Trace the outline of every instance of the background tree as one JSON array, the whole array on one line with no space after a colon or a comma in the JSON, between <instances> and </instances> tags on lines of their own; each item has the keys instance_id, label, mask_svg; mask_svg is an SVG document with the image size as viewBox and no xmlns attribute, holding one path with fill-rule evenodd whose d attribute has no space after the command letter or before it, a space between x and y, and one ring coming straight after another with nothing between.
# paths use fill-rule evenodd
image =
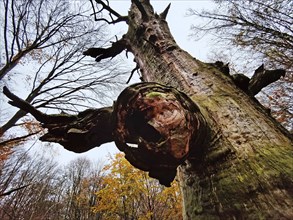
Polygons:
<instances>
[{"instance_id":1,"label":"background tree","mask_svg":"<svg viewBox=\"0 0 293 220\"><path fill-rule=\"evenodd\" d=\"M64 200L65 204L65 208L64 219L96 219L96 214L92 211L97 201L95 193L101 189L103 185L101 183L102 179L103 179L101 166L96 166L86 158L79 158L69 163L65 170L63 176L67 179L67 183L65 195Z\"/></svg>"},{"instance_id":2,"label":"background tree","mask_svg":"<svg viewBox=\"0 0 293 220\"><path fill-rule=\"evenodd\" d=\"M154 179L148 177L146 173L133 167L125 158L123 154L116 154L114 159L112 159L110 164L104 167L105 176L102 181L104 188L96 192L98 199L96 206L94 208L94 212L98 213L105 219L138 219L142 220L169 219L182 219L181 206L181 195L178 182L174 182L171 188L167 188L161 185Z\"/></svg>"},{"instance_id":3,"label":"background tree","mask_svg":"<svg viewBox=\"0 0 293 220\"><path fill-rule=\"evenodd\" d=\"M93 32L92 27L88 28L84 25L90 24L83 14L85 8L76 8L72 10L68 9L73 6L66 1L52 1L42 0L38 2L28 1L2 0L2 7L4 10L3 17L1 25L3 29L3 36L4 54L5 62L1 62L1 79L18 64L20 60L29 53L36 50L33 54L36 55L43 49L48 48L60 47L61 44L71 44L75 40L83 36ZM82 24L78 24L83 21L86 22ZM79 30L83 26L83 31Z\"/></svg>"},{"instance_id":4,"label":"background tree","mask_svg":"<svg viewBox=\"0 0 293 220\"><path fill-rule=\"evenodd\" d=\"M128 16L121 16L102 1L96 0L97 6L111 13L113 20L108 23L126 22L129 28L126 34L109 47L101 48L90 48L83 54L95 57L97 61L114 57L125 49L132 52L139 67L144 83L132 85L122 92L113 106L87 110L76 115L49 115L41 112L15 95L4 87L4 92L10 100L10 104L29 112L41 122L49 131L41 140L60 143L66 148L78 152L82 152L106 142L115 141L117 147L125 153L125 157L133 165L147 172L152 176L168 187L176 175L176 169L179 165L178 175L182 189L184 209L183 214L184 219L253 219L258 218L269 219L292 218L293 155L292 150L292 138L255 100L254 95L272 80L267 71L256 72L248 84L248 88L240 89L230 75L213 64L201 62L184 51L177 45L171 34L166 21L170 5L160 14L155 13L148 0L133 0ZM273 81L280 77L277 72L273 70ZM103 126L103 130L96 131Z\"/></svg>"},{"instance_id":5,"label":"background tree","mask_svg":"<svg viewBox=\"0 0 293 220\"><path fill-rule=\"evenodd\" d=\"M1 190L1 214L0 212L1 219L32 219L30 218L36 219L45 216L49 216L53 214L56 203L54 200L58 197L58 193L54 187L54 179L57 174L56 163L39 155L29 156L27 152L19 151L13 154L11 159L5 161L1 168L0 186ZM6 195L2 195L11 190L12 189L18 189Z\"/></svg>"},{"instance_id":6,"label":"background tree","mask_svg":"<svg viewBox=\"0 0 293 220\"><path fill-rule=\"evenodd\" d=\"M106 31L103 25L96 25L89 16L90 4L81 6L65 1L24 1L4 0L1 6L4 10L1 26L4 36L0 45L4 45L1 56L0 84L8 86L21 93L26 94L25 100L38 108L55 109L55 113L66 112L75 112L90 106L94 106L109 101L108 97L123 83L119 77L125 72L121 69L117 70L118 62L103 62L97 65L88 61L82 53L86 45L102 45ZM19 135L18 129L13 136L13 131L2 138L2 148L10 142L14 144L18 141L28 138L32 134L39 133L43 129L36 125L31 117L22 118L27 114L23 111L14 112L1 103L0 134L2 135L11 128L30 126L31 131L23 130L24 135ZM18 85L22 81L21 90Z\"/></svg>"},{"instance_id":7,"label":"background tree","mask_svg":"<svg viewBox=\"0 0 293 220\"><path fill-rule=\"evenodd\" d=\"M74 161L62 168L58 167L57 163L40 155L33 155L20 149L11 155L9 159L4 161L1 167L0 186L0 215L1 219L89 219L99 219L97 215L93 211L97 200L95 194L101 187L102 171L101 166L95 165L87 159L79 159Z\"/></svg>"},{"instance_id":8,"label":"background tree","mask_svg":"<svg viewBox=\"0 0 293 220\"><path fill-rule=\"evenodd\" d=\"M272 110L272 115L288 129L292 131L293 117L292 100L293 66L293 28L292 30L293 16L292 1L288 0L282 1L277 0L271 1L263 1L259 0L249 1L220 1L215 1L217 5L214 10L210 10L198 11L190 9L188 14L206 19L206 23L201 26L192 26L193 32L193 36L202 36L207 33L212 33L215 37L217 51L214 59L221 59L230 63L231 70L237 73L241 72L252 77L253 71L264 62L266 68L284 68L286 71L286 77L264 90L258 97L261 102Z\"/></svg>"},{"instance_id":9,"label":"background tree","mask_svg":"<svg viewBox=\"0 0 293 220\"><path fill-rule=\"evenodd\" d=\"M174 182L173 187L169 188L163 187L155 180L148 177L146 173L134 168L124 159L122 154L117 155L103 168L101 164L96 162L94 163L85 158L79 158L62 167L58 166L57 163L40 155L32 155L20 148L6 160L3 163L1 167L0 186L0 215L1 219L91 219L99 220L116 219L120 217L124 219L130 218L141 219L181 219L181 197L178 182Z\"/></svg>"}]
</instances>

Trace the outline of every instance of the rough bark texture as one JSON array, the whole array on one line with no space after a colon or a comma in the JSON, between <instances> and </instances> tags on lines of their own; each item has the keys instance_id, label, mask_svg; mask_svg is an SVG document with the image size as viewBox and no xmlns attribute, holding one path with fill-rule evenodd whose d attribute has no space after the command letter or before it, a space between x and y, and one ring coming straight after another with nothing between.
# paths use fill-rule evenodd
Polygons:
<instances>
[{"instance_id":1,"label":"rough bark texture","mask_svg":"<svg viewBox=\"0 0 293 220\"><path fill-rule=\"evenodd\" d=\"M155 14L148 1L141 1L144 9L144 17L134 3L129 13L129 31L123 38L129 41L127 48L134 54L135 60L139 65L144 81L152 81L173 86L184 92L198 104L208 123L213 135L210 145L206 150L201 160L196 157L190 159L180 168L179 175L184 197L184 219L293 219L293 152L292 141L288 133L277 124L262 108L259 104L234 85L231 79L212 66L201 62L179 48L171 35L166 21Z\"/></svg>"}]
</instances>

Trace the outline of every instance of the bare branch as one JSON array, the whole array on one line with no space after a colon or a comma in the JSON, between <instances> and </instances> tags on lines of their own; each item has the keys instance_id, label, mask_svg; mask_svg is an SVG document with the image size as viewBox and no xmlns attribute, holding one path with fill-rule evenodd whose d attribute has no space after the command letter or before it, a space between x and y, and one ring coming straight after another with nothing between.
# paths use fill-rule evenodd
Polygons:
<instances>
[{"instance_id":1,"label":"bare branch","mask_svg":"<svg viewBox=\"0 0 293 220\"><path fill-rule=\"evenodd\" d=\"M16 142L18 143L26 140L26 138L27 138L40 132L41 131L36 131L38 132L29 133L29 134L18 137L13 138L2 142L0 142L0 147L3 147L11 143L15 143ZM0 133L1 135L1 130Z\"/></svg>"},{"instance_id":2,"label":"bare branch","mask_svg":"<svg viewBox=\"0 0 293 220\"><path fill-rule=\"evenodd\" d=\"M0 197L3 196L7 196L14 192L25 188L29 186L31 184L27 184L29 185L26 185L16 188L10 190L1 194L0 193Z\"/></svg>"},{"instance_id":3,"label":"bare branch","mask_svg":"<svg viewBox=\"0 0 293 220\"><path fill-rule=\"evenodd\" d=\"M135 68L132 70L129 78L126 83L127 85L129 83L134 73L134 72L139 70L139 65L137 64Z\"/></svg>"},{"instance_id":4,"label":"bare branch","mask_svg":"<svg viewBox=\"0 0 293 220\"><path fill-rule=\"evenodd\" d=\"M263 64L257 69L256 69L254 74L250 80L248 89L249 91L253 96L260 92L262 89L263 88L274 82L278 80L283 76L284 78L286 71L283 69L267 70L265 69Z\"/></svg>"},{"instance_id":5,"label":"bare branch","mask_svg":"<svg viewBox=\"0 0 293 220\"><path fill-rule=\"evenodd\" d=\"M108 23L109 24L114 24L120 22L128 22L128 16L123 16L121 15L110 7L108 2L108 0L106 5L102 0L95 0L96 3L102 5L102 9L101 9L97 12L96 13L95 7L93 3L93 0L90 0L92 8L93 8L94 13L93 13L95 21L104 21ZM109 16L111 17L112 21L108 21L107 19L103 18L97 18L97 16L96 15L102 11L105 10L109 12ZM112 15L116 16L117 18L118 19L113 19Z\"/></svg>"}]
</instances>

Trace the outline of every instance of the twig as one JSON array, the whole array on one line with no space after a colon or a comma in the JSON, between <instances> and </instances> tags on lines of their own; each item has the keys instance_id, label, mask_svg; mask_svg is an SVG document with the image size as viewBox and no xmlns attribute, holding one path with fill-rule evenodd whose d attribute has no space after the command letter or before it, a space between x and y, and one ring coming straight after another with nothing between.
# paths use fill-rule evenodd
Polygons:
<instances>
[{"instance_id":1,"label":"twig","mask_svg":"<svg viewBox=\"0 0 293 220\"><path fill-rule=\"evenodd\" d=\"M109 4L108 0L106 5L102 0L95 0L96 3L102 5L102 9L96 12L93 2L93 0L90 0L92 8L93 8L94 13L93 13L95 21L104 21L108 23L109 24L113 24L124 21L125 22L127 23L128 21L128 16L123 16L121 15L110 7ZM97 18L97 16L96 15L102 11L104 10L107 10L109 13L109 15L112 20L113 21L108 21L107 19L103 18ZM115 20L112 16L112 14L118 18L116 19Z\"/></svg>"},{"instance_id":2,"label":"twig","mask_svg":"<svg viewBox=\"0 0 293 220\"><path fill-rule=\"evenodd\" d=\"M25 188L31 184L27 184L29 185L25 185L14 189L8 191L1 194L0 195L1 196L7 196L14 192L22 189Z\"/></svg>"},{"instance_id":3,"label":"twig","mask_svg":"<svg viewBox=\"0 0 293 220\"><path fill-rule=\"evenodd\" d=\"M135 68L131 71L131 74L126 83L127 84L128 84L133 76L134 72L139 70L139 65L137 64Z\"/></svg>"},{"instance_id":4,"label":"twig","mask_svg":"<svg viewBox=\"0 0 293 220\"><path fill-rule=\"evenodd\" d=\"M8 144L12 142L21 141L22 139L26 139L26 138L36 134L40 132L41 131L36 131L38 132L34 132L23 136L17 137L1 142L0 143L0 147L3 147Z\"/></svg>"}]
</instances>

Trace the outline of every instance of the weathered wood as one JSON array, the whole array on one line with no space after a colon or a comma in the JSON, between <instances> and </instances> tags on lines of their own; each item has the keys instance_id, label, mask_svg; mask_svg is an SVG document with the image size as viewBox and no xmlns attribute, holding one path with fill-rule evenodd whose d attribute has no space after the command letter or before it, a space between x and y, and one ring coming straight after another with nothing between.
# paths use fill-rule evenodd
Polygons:
<instances>
[{"instance_id":1,"label":"weathered wood","mask_svg":"<svg viewBox=\"0 0 293 220\"><path fill-rule=\"evenodd\" d=\"M151 81L173 86L184 92L198 104L212 130L213 140L210 144L203 159L191 158L180 168L179 175L184 197L184 219L288 219L293 218L293 153L292 140L289 134L270 117L261 106L233 84L232 80L210 65L201 62L184 51L177 45L170 32L166 21L159 18L154 12L148 1L141 1L148 17L147 21L141 20L140 11L133 4L129 13L129 29L125 37L136 60L139 65L144 81Z\"/></svg>"},{"instance_id":2,"label":"weathered wood","mask_svg":"<svg viewBox=\"0 0 293 220\"><path fill-rule=\"evenodd\" d=\"M263 88L272 83L285 76L286 71L283 69L266 70L264 67L263 63L260 67L255 70L254 74L250 80L248 89L250 94L255 95L260 92Z\"/></svg>"},{"instance_id":3,"label":"weathered wood","mask_svg":"<svg viewBox=\"0 0 293 220\"><path fill-rule=\"evenodd\" d=\"M39 139L43 141L59 143L61 145L66 149L78 153L85 152L104 143L114 141L112 134L113 130L112 121L112 117L113 107L107 107L96 109L88 109L76 115L64 114L55 114L51 115L45 114L38 110L32 105L9 91L8 88L4 87L2 92L10 99L9 103L14 106L19 108L25 112L33 115L42 125L48 131Z\"/></svg>"}]
</instances>

